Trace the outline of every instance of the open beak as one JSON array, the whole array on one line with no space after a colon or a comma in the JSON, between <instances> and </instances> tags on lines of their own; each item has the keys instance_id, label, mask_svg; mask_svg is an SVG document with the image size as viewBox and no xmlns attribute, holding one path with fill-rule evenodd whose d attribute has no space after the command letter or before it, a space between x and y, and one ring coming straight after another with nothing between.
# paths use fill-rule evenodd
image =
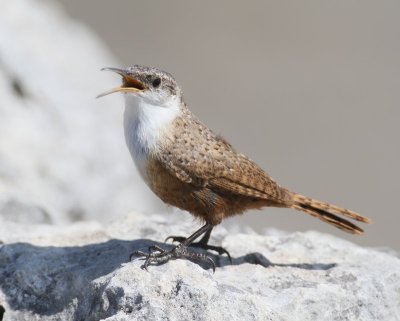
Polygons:
<instances>
[{"instance_id":1,"label":"open beak","mask_svg":"<svg viewBox=\"0 0 400 321\"><path fill-rule=\"evenodd\" d=\"M108 67L100 69L103 71L110 71L115 72L122 76L123 80L123 82L121 86L112 89L102 93L95 98L99 98L116 92L133 92L135 93L144 91L147 87L141 82L130 75L128 75L126 71L122 69L115 68L109 67Z\"/></svg>"}]
</instances>

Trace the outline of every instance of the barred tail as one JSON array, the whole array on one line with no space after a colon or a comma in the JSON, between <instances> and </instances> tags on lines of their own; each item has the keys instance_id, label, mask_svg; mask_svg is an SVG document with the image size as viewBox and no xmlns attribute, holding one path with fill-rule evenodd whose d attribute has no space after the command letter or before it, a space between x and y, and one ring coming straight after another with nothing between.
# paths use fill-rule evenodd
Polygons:
<instances>
[{"instance_id":1,"label":"barred tail","mask_svg":"<svg viewBox=\"0 0 400 321\"><path fill-rule=\"evenodd\" d=\"M365 223L371 223L370 219L357 213L344 208L333 205L310 198L298 194L294 194L293 199L294 202L292 206L293 208L304 212L318 218L343 230L350 233L357 234L363 234L364 231L360 227L341 217L339 215L347 217L351 219L359 221Z\"/></svg>"}]
</instances>

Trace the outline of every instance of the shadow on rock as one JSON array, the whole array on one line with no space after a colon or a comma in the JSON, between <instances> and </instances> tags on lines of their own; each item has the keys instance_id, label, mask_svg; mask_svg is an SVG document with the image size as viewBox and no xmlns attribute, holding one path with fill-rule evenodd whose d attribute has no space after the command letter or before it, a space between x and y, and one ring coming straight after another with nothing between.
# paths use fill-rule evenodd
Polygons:
<instances>
[{"instance_id":1,"label":"shadow on rock","mask_svg":"<svg viewBox=\"0 0 400 321\"><path fill-rule=\"evenodd\" d=\"M68 247L55 247L51 246L43 247L25 243L18 243L3 245L0 250L0 287L7 296L8 303L13 309L18 310L26 309L41 315L50 315L60 312L69 306L75 297L80 301L80 296L93 280L110 273L129 260L129 256L133 251L145 249L155 242L143 239L131 241L113 239L103 243Z\"/></svg>"},{"instance_id":2,"label":"shadow on rock","mask_svg":"<svg viewBox=\"0 0 400 321\"><path fill-rule=\"evenodd\" d=\"M334 263L276 263L272 262L262 254L257 252L249 253L243 256L237 257L232 258L232 263L226 255L217 255L213 253L215 252L201 250L196 247L191 247L192 252L205 253L215 262L217 268L227 266L238 265L246 263L257 265L260 265L267 268L277 266L283 267L296 268L308 270L328 270L335 267L338 264ZM205 269L210 269L212 265L199 261L191 260L191 261L200 265ZM172 249L171 244L164 243L161 247L167 250ZM148 243L154 245L160 245L160 243ZM142 250L148 253L148 250ZM149 265L158 265L158 263ZM166 246L171 246L170 249Z\"/></svg>"},{"instance_id":3,"label":"shadow on rock","mask_svg":"<svg viewBox=\"0 0 400 321\"><path fill-rule=\"evenodd\" d=\"M273 263L263 255L257 252L253 252L255 253L250 253L232 260L232 265L237 265L247 263L264 266L265 267L272 267L276 266L296 268L310 270L328 270L335 267L338 264L334 263L311 263L313 264L307 263ZM219 266L223 266L230 265L229 259L224 260L218 259Z\"/></svg>"},{"instance_id":4,"label":"shadow on rock","mask_svg":"<svg viewBox=\"0 0 400 321\"><path fill-rule=\"evenodd\" d=\"M146 239L141 239L130 241L113 239L103 243L68 247L43 247L25 243L18 243L3 245L0 250L0 287L7 297L9 305L16 310L21 310L25 309L41 315L51 315L62 311L72 305L73 299L77 298L78 302L74 303L79 305L87 301L82 297L86 292L82 290L89 287L91 282L96 279L112 272L123 264L128 262L131 253L138 250L147 251L150 246L156 244L167 250L172 249L173 245L156 242ZM258 264L266 267L273 266L283 266L314 270L325 270L333 268L336 264L279 264L270 262L266 257L259 253L251 253L241 257L233 258L232 264L237 265L245 263ZM231 265L227 257L214 255L209 253L219 267Z\"/></svg>"}]
</instances>

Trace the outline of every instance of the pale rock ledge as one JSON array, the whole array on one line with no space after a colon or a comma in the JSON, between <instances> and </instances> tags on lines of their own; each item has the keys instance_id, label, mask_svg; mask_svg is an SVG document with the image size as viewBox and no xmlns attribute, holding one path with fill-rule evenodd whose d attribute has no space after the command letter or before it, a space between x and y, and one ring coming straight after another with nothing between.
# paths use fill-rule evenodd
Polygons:
<instances>
[{"instance_id":1,"label":"pale rock ledge","mask_svg":"<svg viewBox=\"0 0 400 321\"><path fill-rule=\"evenodd\" d=\"M216 228L212 243L222 245L229 250L233 258L232 266L225 257L213 256L218 266L215 274L189 261L178 260L159 266L150 266L149 271L141 269L142 261L127 262L130 252L137 250L146 250L152 244L169 247L161 241L169 235L186 235L196 228L194 222L175 215L167 217L139 215L135 213L106 226L95 223L76 223L65 227L46 225L25 225L13 222L4 222L0 228L1 241L0 256L0 304L4 313L2 320L238 320L400 320L400 260L394 255L367 248L363 248L332 236L315 232L287 234L283 232L275 232L268 235L230 233L223 227Z\"/></svg>"}]
</instances>

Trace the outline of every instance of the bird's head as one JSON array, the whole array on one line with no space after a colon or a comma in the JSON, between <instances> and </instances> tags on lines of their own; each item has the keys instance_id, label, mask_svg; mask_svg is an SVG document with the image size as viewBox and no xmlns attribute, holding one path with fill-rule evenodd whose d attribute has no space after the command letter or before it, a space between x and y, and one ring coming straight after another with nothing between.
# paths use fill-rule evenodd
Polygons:
<instances>
[{"instance_id":1,"label":"bird's head","mask_svg":"<svg viewBox=\"0 0 400 321\"><path fill-rule=\"evenodd\" d=\"M131 99L143 102L150 105L165 107L171 104L172 101L181 101L182 93L180 88L173 77L168 73L153 67L147 67L136 65L125 69L114 68L108 67L101 70L111 71L117 73L122 76L122 85L98 95L97 98L116 92L121 92L125 94L127 99Z\"/></svg>"}]
</instances>

